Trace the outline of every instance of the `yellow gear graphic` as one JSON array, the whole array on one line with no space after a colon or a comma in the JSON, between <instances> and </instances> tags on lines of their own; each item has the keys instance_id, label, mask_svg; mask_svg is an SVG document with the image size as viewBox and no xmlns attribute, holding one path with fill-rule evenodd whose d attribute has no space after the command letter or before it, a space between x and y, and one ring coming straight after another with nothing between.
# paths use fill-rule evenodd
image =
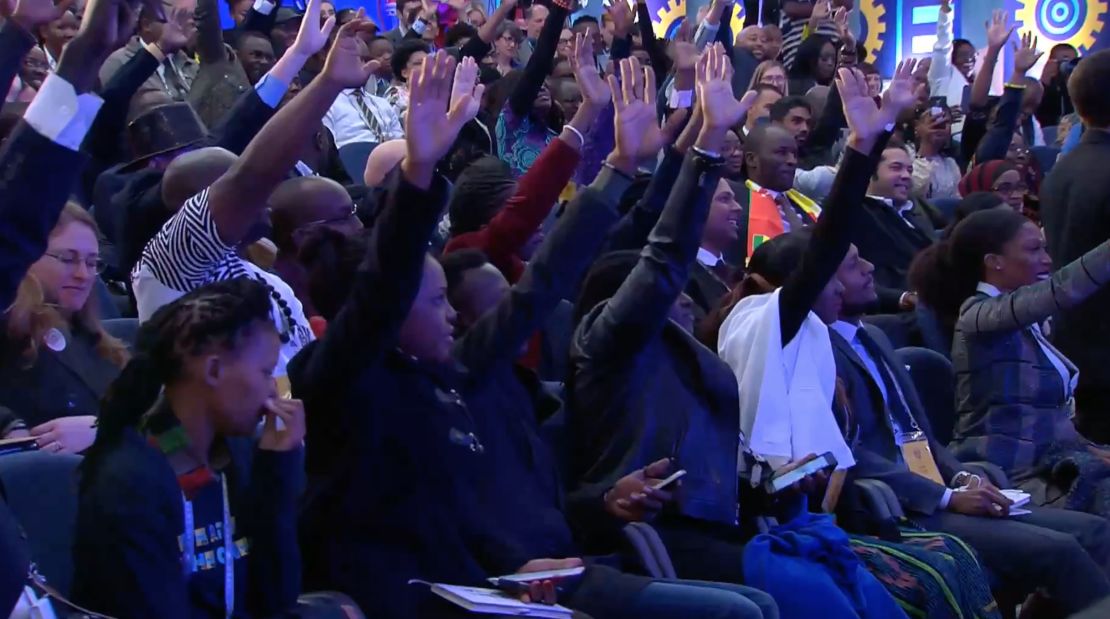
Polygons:
<instances>
[{"instance_id":1,"label":"yellow gear graphic","mask_svg":"<svg viewBox=\"0 0 1110 619\"><path fill-rule=\"evenodd\" d=\"M680 22L685 19L686 11L686 5L684 0L668 0L667 4L659 9L656 14L659 19L653 25L655 33L658 38L666 38L668 32L677 27Z\"/></svg>"},{"instance_id":2,"label":"yellow gear graphic","mask_svg":"<svg viewBox=\"0 0 1110 619\"><path fill-rule=\"evenodd\" d=\"M873 62L874 62L883 46L883 36L886 32L886 24L884 19L886 12L885 6L876 0L860 0L859 7L865 21L866 29L866 35L862 43Z\"/></svg>"},{"instance_id":3,"label":"yellow gear graphic","mask_svg":"<svg viewBox=\"0 0 1110 619\"><path fill-rule=\"evenodd\" d=\"M1082 2L1086 4L1086 13L1084 21L1078 26L1070 36L1055 36L1051 33L1045 32L1037 20L1038 5L1053 0L1019 0L1019 7L1015 14L1016 19L1021 25L1021 30L1031 30L1040 36L1056 43L1068 43L1078 48L1082 54L1089 52L1096 42L1098 33L1103 29L1100 16L1108 11L1107 0L1071 0L1075 2Z\"/></svg>"},{"instance_id":4,"label":"yellow gear graphic","mask_svg":"<svg viewBox=\"0 0 1110 619\"><path fill-rule=\"evenodd\" d=\"M739 3L735 3L733 6L733 13L730 25L734 41L744 27L744 23L745 13L743 4Z\"/></svg>"}]
</instances>

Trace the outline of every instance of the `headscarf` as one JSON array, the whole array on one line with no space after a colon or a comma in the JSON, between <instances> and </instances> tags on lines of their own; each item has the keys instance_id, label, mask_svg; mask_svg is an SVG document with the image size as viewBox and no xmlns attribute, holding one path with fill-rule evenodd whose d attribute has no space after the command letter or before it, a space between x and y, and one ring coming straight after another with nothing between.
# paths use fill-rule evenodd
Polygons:
<instances>
[{"instance_id":1,"label":"headscarf","mask_svg":"<svg viewBox=\"0 0 1110 619\"><path fill-rule=\"evenodd\" d=\"M992 160L985 163L976 165L969 170L960 181L958 187L961 197L966 197L975 192L992 192L994 182L1004 173L1011 170L1018 170L1015 166L1003 160Z\"/></svg>"}]
</instances>

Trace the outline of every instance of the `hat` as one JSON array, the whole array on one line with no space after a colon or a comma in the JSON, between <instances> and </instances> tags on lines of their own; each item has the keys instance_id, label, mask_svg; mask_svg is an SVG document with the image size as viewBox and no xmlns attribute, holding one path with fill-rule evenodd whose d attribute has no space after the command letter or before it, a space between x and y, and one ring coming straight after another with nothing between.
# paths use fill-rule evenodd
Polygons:
<instances>
[{"instance_id":1,"label":"hat","mask_svg":"<svg viewBox=\"0 0 1110 619\"><path fill-rule=\"evenodd\" d=\"M277 11L274 22L276 24L280 24L297 19L303 19L304 13L294 9L286 7L279 7Z\"/></svg>"},{"instance_id":2,"label":"hat","mask_svg":"<svg viewBox=\"0 0 1110 619\"><path fill-rule=\"evenodd\" d=\"M130 167L152 157L198 144L208 137L206 127L189 104L182 102L175 102L154 107L144 112L133 120L127 127L128 141L134 158L124 167Z\"/></svg>"}]
</instances>

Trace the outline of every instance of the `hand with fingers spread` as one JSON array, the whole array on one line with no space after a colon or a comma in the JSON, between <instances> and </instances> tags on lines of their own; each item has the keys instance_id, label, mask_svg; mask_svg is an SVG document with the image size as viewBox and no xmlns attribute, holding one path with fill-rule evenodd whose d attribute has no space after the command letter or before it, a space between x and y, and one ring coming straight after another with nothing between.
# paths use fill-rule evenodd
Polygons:
<instances>
[{"instance_id":1,"label":"hand with fingers spread","mask_svg":"<svg viewBox=\"0 0 1110 619\"><path fill-rule=\"evenodd\" d=\"M324 0L310 0L306 7L297 36L287 53L293 53L306 59L314 55L325 47L336 24L336 20L334 14L322 23L320 18L321 6ZM364 18L364 10L361 10L356 19Z\"/></svg>"},{"instance_id":2,"label":"hand with fingers spread","mask_svg":"<svg viewBox=\"0 0 1110 619\"><path fill-rule=\"evenodd\" d=\"M1023 77L1036 63L1043 56L1043 52L1037 50L1037 46L1039 42L1039 38L1035 36L1030 32L1024 32L1020 39L1020 44L1017 42L1013 43L1013 75L1011 81L1016 81Z\"/></svg>"},{"instance_id":3,"label":"hand with fingers spread","mask_svg":"<svg viewBox=\"0 0 1110 619\"><path fill-rule=\"evenodd\" d=\"M900 62L897 67L886 90L882 95L882 110L886 116L887 124L895 123L902 112L915 106L925 93L927 86L920 83L915 77L918 61L910 58Z\"/></svg>"},{"instance_id":4,"label":"hand with fingers spread","mask_svg":"<svg viewBox=\"0 0 1110 619\"><path fill-rule=\"evenodd\" d=\"M615 76L610 75L608 79L615 108L615 147L609 158L610 164L630 176L634 174L637 166L641 160L655 155L662 146L662 137L656 117L656 88L654 71L647 67L643 67L635 57L621 59L619 67L621 78L619 82Z\"/></svg>"},{"instance_id":5,"label":"hand with fingers spread","mask_svg":"<svg viewBox=\"0 0 1110 619\"><path fill-rule=\"evenodd\" d=\"M421 67L410 76L410 101L406 119L406 156L401 166L408 181L424 189L430 186L435 165L450 149L463 125L475 116L485 86L476 85L476 64L466 63L456 72L456 62L447 52L439 51L434 54L426 56Z\"/></svg>"},{"instance_id":6,"label":"hand with fingers spread","mask_svg":"<svg viewBox=\"0 0 1110 619\"><path fill-rule=\"evenodd\" d=\"M673 460L664 458L621 478L604 496L605 507L607 512L625 522L649 522L655 518L665 505L673 500L673 492L669 489L665 490L654 487L673 473Z\"/></svg>"},{"instance_id":7,"label":"hand with fingers spread","mask_svg":"<svg viewBox=\"0 0 1110 619\"><path fill-rule=\"evenodd\" d=\"M1008 15L1005 11L999 10L994 10L991 19L986 24L986 30L988 43L988 47L997 52L1002 48L1009 39L1017 25L1008 25Z\"/></svg>"},{"instance_id":8,"label":"hand with fingers spread","mask_svg":"<svg viewBox=\"0 0 1110 619\"><path fill-rule=\"evenodd\" d=\"M698 103L701 109L703 126L695 145L700 149L712 152L719 152L726 132L743 118L756 100L756 92L747 92L741 100L734 99L731 83L732 71L730 62L720 44L716 43L703 53L696 68L696 84Z\"/></svg>"},{"instance_id":9,"label":"hand with fingers spread","mask_svg":"<svg viewBox=\"0 0 1110 619\"><path fill-rule=\"evenodd\" d=\"M855 39L849 27L848 20L850 10L844 7L839 7L833 13L832 20L837 32L837 37L843 46L855 47Z\"/></svg>"},{"instance_id":10,"label":"hand with fingers spread","mask_svg":"<svg viewBox=\"0 0 1110 619\"><path fill-rule=\"evenodd\" d=\"M853 69L840 69L836 83L841 97L846 120L851 132L848 139L849 146L862 153L868 154L874 145L876 139L893 124L902 110L916 102L917 83L912 76L917 62L913 59L902 60L897 68L891 84L883 95L883 107L879 107L869 93L865 78L860 71Z\"/></svg>"},{"instance_id":11,"label":"hand with fingers spread","mask_svg":"<svg viewBox=\"0 0 1110 619\"><path fill-rule=\"evenodd\" d=\"M632 11L627 0L614 0L606 10L612 20L614 27L614 38L621 39L626 38L632 28L634 19Z\"/></svg>"},{"instance_id":12,"label":"hand with fingers spread","mask_svg":"<svg viewBox=\"0 0 1110 619\"><path fill-rule=\"evenodd\" d=\"M37 28L60 18L73 4L75 0L62 0L56 4L51 0L0 0L0 16L19 26L29 34L36 35Z\"/></svg>"},{"instance_id":13,"label":"hand with fingers spread","mask_svg":"<svg viewBox=\"0 0 1110 619\"><path fill-rule=\"evenodd\" d=\"M336 85L342 89L358 87L365 84L371 75L379 69L380 63L374 60L364 63L360 55L359 33L373 31L376 27L372 22L365 18L364 9L360 9L355 18L345 24L340 28L329 52L320 77ZM310 20L303 20L302 25L302 33L304 30L303 24Z\"/></svg>"},{"instance_id":14,"label":"hand with fingers spread","mask_svg":"<svg viewBox=\"0 0 1110 619\"><path fill-rule=\"evenodd\" d=\"M582 105L578 108L580 113L583 107L591 107L590 111L593 115L591 122L612 99L612 92L609 85L601 76L598 70L592 54L592 42L584 35L580 33L573 36L570 60L573 73L583 97Z\"/></svg>"},{"instance_id":15,"label":"hand with fingers spread","mask_svg":"<svg viewBox=\"0 0 1110 619\"><path fill-rule=\"evenodd\" d=\"M304 407L300 400L292 399L271 399L265 403L265 420L263 428L258 444L259 448L268 451L290 451L298 448L302 445L306 431ZM278 419L282 422L282 428L278 429Z\"/></svg>"},{"instance_id":16,"label":"hand with fingers spread","mask_svg":"<svg viewBox=\"0 0 1110 619\"><path fill-rule=\"evenodd\" d=\"M59 61L57 75L73 85L78 95L90 91L95 84L98 71L109 54L125 44L134 31L139 11L139 0L90 0L86 8L80 31L66 46ZM144 0L146 7L156 16L163 17L162 0Z\"/></svg>"},{"instance_id":17,"label":"hand with fingers spread","mask_svg":"<svg viewBox=\"0 0 1110 619\"><path fill-rule=\"evenodd\" d=\"M196 30L196 26L192 18L192 13L186 9L179 7L172 7L170 11L167 21L163 26L161 35L157 44L158 48L167 56L172 55L186 46Z\"/></svg>"}]
</instances>

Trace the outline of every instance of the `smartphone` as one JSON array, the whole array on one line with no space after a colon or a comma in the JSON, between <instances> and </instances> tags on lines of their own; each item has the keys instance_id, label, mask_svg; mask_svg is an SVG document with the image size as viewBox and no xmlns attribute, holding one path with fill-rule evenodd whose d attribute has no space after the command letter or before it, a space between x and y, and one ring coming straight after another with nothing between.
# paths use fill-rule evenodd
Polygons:
<instances>
[{"instance_id":1,"label":"smartphone","mask_svg":"<svg viewBox=\"0 0 1110 619\"><path fill-rule=\"evenodd\" d=\"M931 115L935 118L939 119L943 116L948 106L947 98L943 96L935 96L929 98L928 103Z\"/></svg>"},{"instance_id":2,"label":"smartphone","mask_svg":"<svg viewBox=\"0 0 1110 619\"><path fill-rule=\"evenodd\" d=\"M837 461L832 452L828 452L786 473L773 475L765 484L765 490L770 494L775 494L793 485L808 476L821 471L832 471L837 465Z\"/></svg>"},{"instance_id":3,"label":"smartphone","mask_svg":"<svg viewBox=\"0 0 1110 619\"><path fill-rule=\"evenodd\" d=\"M582 565L578 567L521 574L515 574L489 578L489 582L496 588L507 593L517 595L529 593L529 584L537 581L552 580L561 582L580 578L585 569ZM556 587L556 591L561 591L561 587Z\"/></svg>"},{"instance_id":4,"label":"smartphone","mask_svg":"<svg viewBox=\"0 0 1110 619\"><path fill-rule=\"evenodd\" d=\"M20 452L37 450L39 446L35 437L24 437L20 438L12 438L0 440L0 456Z\"/></svg>"},{"instance_id":5,"label":"smartphone","mask_svg":"<svg viewBox=\"0 0 1110 619\"><path fill-rule=\"evenodd\" d=\"M661 480L652 487L655 489L660 490L667 489L686 475L688 471L680 469L665 479Z\"/></svg>"}]
</instances>

